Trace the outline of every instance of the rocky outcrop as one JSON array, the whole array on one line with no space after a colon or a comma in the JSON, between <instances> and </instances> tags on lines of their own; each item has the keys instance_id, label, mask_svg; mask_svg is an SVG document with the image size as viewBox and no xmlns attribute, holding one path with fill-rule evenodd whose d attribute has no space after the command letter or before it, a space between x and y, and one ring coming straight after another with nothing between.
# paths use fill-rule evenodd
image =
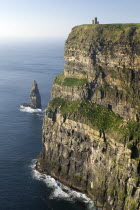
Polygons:
<instances>
[{"instance_id":1,"label":"rocky outcrop","mask_svg":"<svg viewBox=\"0 0 140 210\"><path fill-rule=\"evenodd\" d=\"M140 208L140 109L140 50L139 46L140 38L140 24L111 25L83 25L74 28L67 39L65 49L65 69L63 74L59 75L55 78L51 94L51 100L46 111L43 124L43 150L38 158L36 167L39 171L49 174L67 185L86 193L92 199L96 201L97 205L107 210L136 210Z\"/></svg>"},{"instance_id":2,"label":"rocky outcrop","mask_svg":"<svg viewBox=\"0 0 140 210\"><path fill-rule=\"evenodd\" d=\"M42 108L41 101L41 97L39 91L38 86L35 80L34 79L32 86L32 87L30 95L30 99L32 103L31 106L33 109L41 109Z\"/></svg>"},{"instance_id":3,"label":"rocky outcrop","mask_svg":"<svg viewBox=\"0 0 140 210\"><path fill-rule=\"evenodd\" d=\"M35 80L34 80L32 84L32 88L30 93L30 97L31 103L32 104L24 103L20 106L26 107L29 107L33 109L42 109L41 101L41 97L39 91L38 86Z\"/></svg>"}]
</instances>

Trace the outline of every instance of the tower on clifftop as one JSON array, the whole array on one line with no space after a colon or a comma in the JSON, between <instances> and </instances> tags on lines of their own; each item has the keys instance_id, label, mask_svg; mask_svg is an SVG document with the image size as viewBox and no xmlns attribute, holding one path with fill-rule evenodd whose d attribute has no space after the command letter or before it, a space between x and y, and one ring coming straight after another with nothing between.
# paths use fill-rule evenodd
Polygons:
<instances>
[{"instance_id":1,"label":"tower on clifftop","mask_svg":"<svg viewBox=\"0 0 140 210\"><path fill-rule=\"evenodd\" d=\"M99 21L97 21L97 17L95 17L93 21L92 19L92 24L94 25L99 24Z\"/></svg>"}]
</instances>

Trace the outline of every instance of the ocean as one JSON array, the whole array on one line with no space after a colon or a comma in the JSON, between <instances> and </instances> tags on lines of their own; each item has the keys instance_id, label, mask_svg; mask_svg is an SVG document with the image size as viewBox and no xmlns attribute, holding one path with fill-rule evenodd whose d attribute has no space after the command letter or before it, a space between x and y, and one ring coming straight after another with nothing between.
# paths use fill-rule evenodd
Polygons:
<instances>
[{"instance_id":1,"label":"ocean","mask_svg":"<svg viewBox=\"0 0 140 210\"><path fill-rule=\"evenodd\" d=\"M42 148L41 136L42 134L42 124L44 112L50 99L50 93L54 77L64 71L64 40L55 41L51 40L52 41L20 42L9 42L0 43L0 210L71 210L96 209L93 202L92 202L84 195L68 189L69 193L64 192L61 187L61 184L56 181L52 178L48 176L43 176L33 169L37 158ZM34 112L31 110L25 109L21 109L20 105L25 102L29 103L29 96L33 80L37 81L42 99L43 112Z\"/></svg>"}]
</instances>

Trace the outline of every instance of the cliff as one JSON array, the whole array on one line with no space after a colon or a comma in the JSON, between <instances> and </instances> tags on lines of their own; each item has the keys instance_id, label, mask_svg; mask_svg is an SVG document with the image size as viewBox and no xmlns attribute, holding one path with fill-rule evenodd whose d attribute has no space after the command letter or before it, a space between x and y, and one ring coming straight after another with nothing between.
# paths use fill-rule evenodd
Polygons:
<instances>
[{"instance_id":1,"label":"cliff","mask_svg":"<svg viewBox=\"0 0 140 210\"><path fill-rule=\"evenodd\" d=\"M112 209L117 210L125 209L126 210L140 209L140 44L140 24L113 24L109 25L85 25L74 27L66 42L65 49L65 69L63 73L55 78L51 95L51 99L44 117L43 130L43 150L38 159L36 168L40 171L51 175L67 185L86 193L91 198L96 201L98 206L108 210Z\"/></svg>"}]
</instances>

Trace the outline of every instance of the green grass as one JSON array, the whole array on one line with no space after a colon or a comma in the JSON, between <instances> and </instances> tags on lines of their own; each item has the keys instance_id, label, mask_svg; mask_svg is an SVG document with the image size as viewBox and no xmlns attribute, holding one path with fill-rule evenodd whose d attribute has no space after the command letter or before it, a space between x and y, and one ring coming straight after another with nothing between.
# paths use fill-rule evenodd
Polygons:
<instances>
[{"instance_id":1,"label":"green grass","mask_svg":"<svg viewBox=\"0 0 140 210\"><path fill-rule=\"evenodd\" d=\"M88 84L88 80L86 79L71 78L65 78L64 74L63 73L61 74L57 76L56 76L54 81L55 83L60 85L72 87L73 86L82 86L86 84L87 82Z\"/></svg>"},{"instance_id":2,"label":"green grass","mask_svg":"<svg viewBox=\"0 0 140 210\"><path fill-rule=\"evenodd\" d=\"M136 42L139 40L140 40L140 24L98 24L100 25L84 24L86 25L82 25L74 27L68 38L67 42L77 42L75 43L82 42L82 44L84 40L90 40L91 44L102 45L104 45L104 43L110 42L114 43L119 42L130 42L130 37L133 37L133 41Z\"/></svg>"},{"instance_id":3,"label":"green grass","mask_svg":"<svg viewBox=\"0 0 140 210\"><path fill-rule=\"evenodd\" d=\"M130 208L129 209L131 210L138 209L138 202L137 202L134 200L130 200L129 203Z\"/></svg>"},{"instance_id":4,"label":"green grass","mask_svg":"<svg viewBox=\"0 0 140 210\"><path fill-rule=\"evenodd\" d=\"M63 83L65 76L64 78L64 73L60 73L62 74L57 75L54 80L54 82L60 85Z\"/></svg>"},{"instance_id":5,"label":"green grass","mask_svg":"<svg viewBox=\"0 0 140 210\"><path fill-rule=\"evenodd\" d=\"M68 118L80 120L85 120L85 122L88 122L91 126L95 126L96 127L100 130L114 130L118 129L122 122L122 118L120 117L116 114L105 107L89 101L87 100L70 101L59 98L54 98L49 104L47 112L51 111L51 109L54 110L58 107L62 115L66 115L69 117Z\"/></svg>"},{"instance_id":6,"label":"green grass","mask_svg":"<svg viewBox=\"0 0 140 210\"><path fill-rule=\"evenodd\" d=\"M127 148L131 150L131 157L134 159L139 159L140 157L140 124L139 122L129 121L127 125L127 128L125 133L126 137L127 138L129 142L127 144Z\"/></svg>"},{"instance_id":7,"label":"green grass","mask_svg":"<svg viewBox=\"0 0 140 210\"><path fill-rule=\"evenodd\" d=\"M140 141L140 123L132 121L129 121L127 126L127 130L126 134L129 138L129 139L134 141L134 142L138 141L136 142Z\"/></svg>"},{"instance_id":8,"label":"green grass","mask_svg":"<svg viewBox=\"0 0 140 210\"><path fill-rule=\"evenodd\" d=\"M89 81L87 79L83 79L71 78L65 78L63 84L65 86L80 86L84 85Z\"/></svg>"}]
</instances>

